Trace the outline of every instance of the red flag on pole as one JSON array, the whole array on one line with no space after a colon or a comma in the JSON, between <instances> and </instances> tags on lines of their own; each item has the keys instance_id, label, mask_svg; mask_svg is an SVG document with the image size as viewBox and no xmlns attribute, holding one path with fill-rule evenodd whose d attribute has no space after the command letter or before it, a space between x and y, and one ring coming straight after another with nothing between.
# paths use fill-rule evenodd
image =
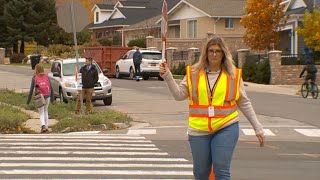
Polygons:
<instances>
[{"instance_id":1,"label":"red flag on pole","mask_svg":"<svg viewBox=\"0 0 320 180\"><path fill-rule=\"evenodd\" d=\"M166 0L163 0L162 12L161 27L162 46L162 60L166 59L165 58L166 46L166 40L168 24L167 6Z\"/></svg>"}]
</instances>

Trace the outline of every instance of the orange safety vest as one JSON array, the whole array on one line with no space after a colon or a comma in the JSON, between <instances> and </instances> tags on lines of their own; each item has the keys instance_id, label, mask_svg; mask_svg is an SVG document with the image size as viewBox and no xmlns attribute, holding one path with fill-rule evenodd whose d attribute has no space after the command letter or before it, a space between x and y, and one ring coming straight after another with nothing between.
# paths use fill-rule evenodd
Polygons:
<instances>
[{"instance_id":1,"label":"orange safety vest","mask_svg":"<svg viewBox=\"0 0 320 180\"><path fill-rule=\"evenodd\" d=\"M189 94L189 126L193 128L198 130L210 132L214 132L226 123L238 116L236 100L238 100L240 95L240 82L242 75L242 69L236 69L236 74L235 78L231 78L223 69L218 78L214 88L212 92L212 100L211 97L211 93L210 89L208 85L208 81L207 76L205 71L192 71L192 66L187 66L186 73L187 82ZM211 105L214 109L214 116L209 118L209 110L208 110Z\"/></svg>"}]
</instances>

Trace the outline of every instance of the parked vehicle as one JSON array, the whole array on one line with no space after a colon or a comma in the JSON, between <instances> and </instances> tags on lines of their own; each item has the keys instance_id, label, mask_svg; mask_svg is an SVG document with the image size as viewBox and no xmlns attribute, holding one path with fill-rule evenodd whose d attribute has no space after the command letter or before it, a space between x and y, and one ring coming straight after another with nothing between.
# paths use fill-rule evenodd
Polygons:
<instances>
[{"instance_id":1,"label":"parked vehicle","mask_svg":"<svg viewBox=\"0 0 320 180\"><path fill-rule=\"evenodd\" d=\"M77 96L78 90L78 84L75 79L75 75L76 59L57 59L52 63L50 71L48 74L52 84L55 98L59 98L63 102L68 102L68 100L75 100ZM93 64L97 69L99 78L98 83L95 84L94 91L92 98L93 101L98 100L103 100L105 105L112 105L112 83L104 74L107 70L102 71L98 64L93 60ZM85 60L84 58L79 58L79 69L84 66Z\"/></svg>"},{"instance_id":2,"label":"parked vehicle","mask_svg":"<svg viewBox=\"0 0 320 180\"><path fill-rule=\"evenodd\" d=\"M115 65L117 60L118 62L119 58L120 57L121 57L128 52L128 51L132 49L128 47L116 47L106 46L103 46L99 47L85 47L84 50L83 56L86 57L90 57L95 60L96 63L99 64L100 68L103 69L108 69L108 72L104 74L108 77L115 77L116 72Z\"/></svg>"},{"instance_id":3,"label":"parked vehicle","mask_svg":"<svg viewBox=\"0 0 320 180\"><path fill-rule=\"evenodd\" d=\"M160 77L159 68L159 64L160 64L162 60L162 56L161 52L157 50L141 49L140 50L141 54L142 53L143 57L140 68L141 68L141 75L145 81L149 79L149 77L158 77L159 80L164 80ZM121 78L125 76L130 78L128 79L133 79L135 74L134 70L133 55L136 51L137 50L130 50L119 60L117 61L115 66L116 68L116 78L120 79Z\"/></svg>"}]
</instances>

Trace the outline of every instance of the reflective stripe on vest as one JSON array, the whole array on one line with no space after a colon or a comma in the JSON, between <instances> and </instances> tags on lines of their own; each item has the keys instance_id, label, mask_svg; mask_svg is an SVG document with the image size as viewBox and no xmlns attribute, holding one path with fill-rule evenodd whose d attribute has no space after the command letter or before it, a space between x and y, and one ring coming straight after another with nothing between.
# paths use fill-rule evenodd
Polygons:
<instances>
[{"instance_id":1,"label":"reflective stripe on vest","mask_svg":"<svg viewBox=\"0 0 320 180\"><path fill-rule=\"evenodd\" d=\"M215 131L217 129L234 118L238 116L236 101L239 99L240 93L240 82L242 74L241 73L241 69L236 69L235 78L231 78L225 71L222 71L218 79L213 91L212 95L212 99L210 99L211 95L207 80L206 72L202 71L199 72L193 71L191 66L187 66L187 81L189 93L189 126L195 129L211 132ZM214 106L215 115L211 118L208 117L208 106Z\"/></svg>"}]
</instances>

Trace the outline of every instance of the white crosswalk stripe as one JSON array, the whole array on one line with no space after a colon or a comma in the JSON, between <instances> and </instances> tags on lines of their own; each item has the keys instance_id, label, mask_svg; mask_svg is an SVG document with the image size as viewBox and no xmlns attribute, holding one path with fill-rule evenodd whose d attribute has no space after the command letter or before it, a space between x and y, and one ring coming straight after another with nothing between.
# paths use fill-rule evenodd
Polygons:
<instances>
[{"instance_id":1,"label":"white crosswalk stripe","mask_svg":"<svg viewBox=\"0 0 320 180\"><path fill-rule=\"evenodd\" d=\"M242 129L243 133L246 135L256 135L254 130L252 129ZM264 129L265 135L266 136L275 136L275 134L269 129Z\"/></svg>"},{"instance_id":2,"label":"white crosswalk stripe","mask_svg":"<svg viewBox=\"0 0 320 180\"><path fill-rule=\"evenodd\" d=\"M103 134L40 134L38 135L15 134L11 135L0 135L0 177L6 179L19 179L23 178L34 179L77 179L81 178L88 179L182 179L193 179L192 163L183 158L171 157L167 152L163 152L143 136L122 134L123 135Z\"/></svg>"},{"instance_id":3,"label":"white crosswalk stripe","mask_svg":"<svg viewBox=\"0 0 320 180\"><path fill-rule=\"evenodd\" d=\"M320 137L320 129L294 129L296 132L297 130L297 132L309 137Z\"/></svg>"},{"instance_id":4,"label":"white crosswalk stripe","mask_svg":"<svg viewBox=\"0 0 320 180\"><path fill-rule=\"evenodd\" d=\"M288 128L284 129L284 127L279 134L279 130L264 129L265 135L266 136L284 136L283 133L284 132L292 131L296 132L295 135L296 136L302 136L306 137L319 138L320 136L320 129L309 128L307 129L296 129ZM241 130L245 136L255 136L255 132L254 129L241 129ZM282 135L279 135L280 134Z\"/></svg>"}]
</instances>

